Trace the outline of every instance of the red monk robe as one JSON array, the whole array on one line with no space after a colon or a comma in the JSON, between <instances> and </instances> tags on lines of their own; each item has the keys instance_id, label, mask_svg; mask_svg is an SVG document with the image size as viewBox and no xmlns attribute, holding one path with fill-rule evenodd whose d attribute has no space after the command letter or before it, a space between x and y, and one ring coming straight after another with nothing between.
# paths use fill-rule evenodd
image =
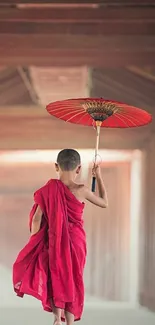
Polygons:
<instances>
[{"instance_id":1,"label":"red monk robe","mask_svg":"<svg viewBox=\"0 0 155 325\"><path fill-rule=\"evenodd\" d=\"M37 191L34 195L34 199L35 203L30 214L30 228L31 230L32 218L38 205L39 205L43 212L41 228L39 232L31 236L29 242L20 252L13 266L13 281L14 289L18 296L23 297L25 293L41 300L44 310L52 312L51 301L51 297L55 306L74 314L75 320L79 320L82 314L84 302L84 293L83 274L86 257L86 239L85 232L83 228L83 219L82 219L84 204L77 200L67 187L60 180L50 180L47 184ZM63 315L62 320L65 320Z\"/></svg>"}]
</instances>

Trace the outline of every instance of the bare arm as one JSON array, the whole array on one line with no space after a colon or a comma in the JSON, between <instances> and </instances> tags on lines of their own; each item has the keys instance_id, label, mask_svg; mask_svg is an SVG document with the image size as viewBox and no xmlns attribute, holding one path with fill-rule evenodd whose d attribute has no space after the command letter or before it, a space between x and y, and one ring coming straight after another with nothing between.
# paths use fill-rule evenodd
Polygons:
<instances>
[{"instance_id":1,"label":"bare arm","mask_svg":"<svg viewBox=\"0 0 155 325\"><path fill-rule=\"evenodd\" d=\"M41 209L39 205L38 206L32 220L31 235L33 235L37 233L40 229L42 218L42 214L43 214Z\"/></svg>"},{"instance_id":2,"label":"bare arm","mask_svg":"<svg viewBox=\"0 0 155 325\"><path fill-rule=\"evenodd\" d=\"M99 196L96 195L87 188L85 188L85 199L97 206L104 208L106 208L108 205L108 201L107 194L102 178L100 171L100 170L99 166L94 166L93 171L93 176L97 177L96 178L99 192Z\"/></svg>"}]
</instances>

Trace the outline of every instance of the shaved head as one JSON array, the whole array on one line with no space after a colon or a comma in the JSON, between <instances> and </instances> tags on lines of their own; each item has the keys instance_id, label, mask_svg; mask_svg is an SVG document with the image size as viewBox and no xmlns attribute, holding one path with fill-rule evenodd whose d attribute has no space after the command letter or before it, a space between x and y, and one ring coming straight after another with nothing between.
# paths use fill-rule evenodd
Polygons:
<instances>
[{"instance_id":1,"label":"shaved head","mask_svg":"<svg viewBox=\"0 0 155 325\"><path fill-rule=\"evenodd\" d=\"M57 163L61 169L61 170L66 171L71 171L76 169L81 163L81 159L79 154L76 150L72 149L63 149L63 150L59 152L57 159Z\"/></svg>"}]
</instances>

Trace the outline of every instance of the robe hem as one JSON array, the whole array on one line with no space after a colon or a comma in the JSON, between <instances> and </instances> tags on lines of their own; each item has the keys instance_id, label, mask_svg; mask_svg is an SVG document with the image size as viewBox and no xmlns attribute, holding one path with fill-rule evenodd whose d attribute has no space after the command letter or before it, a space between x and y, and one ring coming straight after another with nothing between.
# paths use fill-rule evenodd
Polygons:
<instances>
[{"instance_id":1,"label":"robe hem","mask_svg":"<svg viewBox=\"0 0 155 325\"><path fill-rule=\"evenodd\" d=\"M40 295L33 292L29 293L30 294L21 292L20 291L14 288L14 290L16 294L19 298L24 298L24 296L25 294L29 296L32 296L38 300L41 301L42 305L44 311L48 312L53 313L52 307L50 308L49 308L45 306L44 305L41 299ZM80 315L79 317L75 318L74 318L74 322L82 320L81 319ZM66 322L65 318L61 317L61 321L64 322ZM57 308L61 309L63 308L57 305L54 306ZM65 311L70 313L70 311L66 309L65 310ZM75 316L73 313L74 317L75 317Z\"/></svg>"}]
</instances>

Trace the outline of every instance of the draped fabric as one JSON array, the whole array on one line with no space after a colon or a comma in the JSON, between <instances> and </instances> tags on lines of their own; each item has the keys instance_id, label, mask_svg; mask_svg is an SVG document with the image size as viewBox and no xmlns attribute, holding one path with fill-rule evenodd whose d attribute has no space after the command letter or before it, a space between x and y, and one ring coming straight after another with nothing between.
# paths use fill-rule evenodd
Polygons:
<instances>
[{"instance_id":1,"label":"draped fabric","mask_svg":"<svg viewBox=\"0 0 155 325\"><path fill-rule=\"evenodd\" d=\"M82 314L84 301L84 293L83 274L86 257L86 243L85 232L83 228L83 214L84 204L77 200L75 196L70 191L61 181L55 180L50 180L47 184L37 191L34 195L34 205L30 214L30 230L32 223L32 219L38 205L40 206L43 212L42 222L40 231L36 234L31 236L29 241L19 254L13 266L13 281L14 289L18 296L22 297L26 294L33 296L41 301L45 311L52 311L51 298L55 306L74 314L75 320L79 320ZM64 320L64 316L62 312L62 320Z\"/></svg>"}]
</instances>

